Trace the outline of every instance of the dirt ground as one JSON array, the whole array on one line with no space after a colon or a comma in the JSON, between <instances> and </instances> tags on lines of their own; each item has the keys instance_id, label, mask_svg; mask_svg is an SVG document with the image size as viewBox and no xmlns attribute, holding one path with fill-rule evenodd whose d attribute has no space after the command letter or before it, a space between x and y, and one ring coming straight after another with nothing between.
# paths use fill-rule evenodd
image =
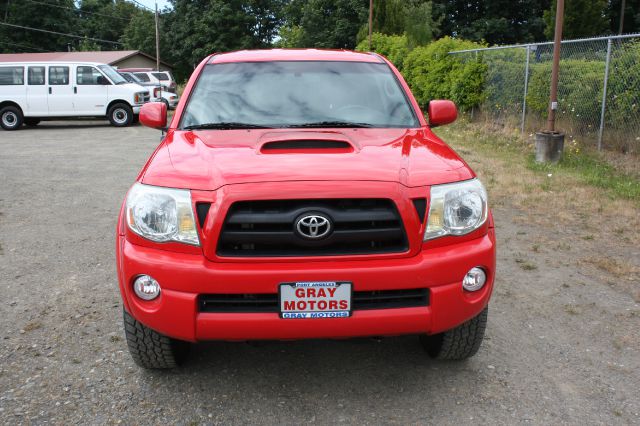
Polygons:
<instances>
[{"instance_id":1,"label":"dirt ground","mask_svg":"<svg viewBox=\"0 0 640 426\"><path fill-rule=\"evenodd\" d=\"M117 130L98 122L44 123L36 128L0 133L0 424L298 424L302 423L397 424L515 424L640 424L640 244L640 216L636 203L614 200L570 175L533 173L504 153L481 147L456 127L440 131L472 165L487 184L494 213L499 244L498 273L485 342L476 356L463 364L427 360L414 336L373 340L280 342L257 344L215 342L197 345L187 365L172 372L146 372L133 364L124 341L114 259L114 223L125 192L159 140L159 133L139 126Z\"/></svg>"}]
</instances>

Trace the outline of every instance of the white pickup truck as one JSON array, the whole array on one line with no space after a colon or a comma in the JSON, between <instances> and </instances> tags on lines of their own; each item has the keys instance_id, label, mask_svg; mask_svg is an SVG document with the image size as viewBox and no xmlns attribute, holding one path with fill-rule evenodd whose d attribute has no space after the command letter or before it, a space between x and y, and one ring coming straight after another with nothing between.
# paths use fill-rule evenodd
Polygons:
<instances>
[{"instance_id":1,"label":"white pickup truck","mask_svg":"<svg viewBox=\"0 0 640 426\"><path fill-rule=\"evenodd\" d=\"M127 126L136 121L142 105L151 99L148 90L137 84L127 82L115 69L108 65L94 62L2 62L0 66L0 126L6 130L17 130L24 124L28 126L36 126L41 120L86 117L106 117L113 126L120 127Z\"/></svg>"}]
</instances>

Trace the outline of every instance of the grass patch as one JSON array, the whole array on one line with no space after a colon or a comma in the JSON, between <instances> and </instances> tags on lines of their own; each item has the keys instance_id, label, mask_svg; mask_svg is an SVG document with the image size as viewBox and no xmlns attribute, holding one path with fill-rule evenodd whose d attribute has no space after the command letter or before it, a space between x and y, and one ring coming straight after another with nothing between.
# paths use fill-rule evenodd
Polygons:
<instances>
[{"instance_id":1,"label":"grass patch","mask_svg":"<svg viewBox=\"0 0 640 426\"><path fill-rule=\"evenodd\" d=\"M533 153L527 156L527 167L534 171L546 173L557 173L563 171L569 172L577 175L586 183L590 185L608 190L613 197L623 198L633 200L640 201L640 180L634 177L619 171L603 160L597 158L596 154L582 151L578 153L565 150L562 160L558 164L536 163Z\"/></svg>"},{"instance_id":2,"label":"grass patch","mask_svg":"<svg viewBox=\"0 0 640 426\"><path fill-rule=\"evenodd\" d=\"M508 134L503 131L495 131L488 127L461 121L455 125L437 129L437 133L445 142L449 143L459 152L468 151L470 147L481 150L492 158L498 158L511 164L522 165L541 177L547 175L570 175L591 186L604 189L611 198L627 199L640 202L640 179L636 176L628 174L610 164L598 152L586 150L579 148L575 141L566 141L562 160L557 164L536 163L532 144L524 140L518 131ZM552 182L542 181L539 188L546 192L555 189ZM534 186L529 184L523 188L524 192L534 192Z\"/></svg>"}]
</instances>

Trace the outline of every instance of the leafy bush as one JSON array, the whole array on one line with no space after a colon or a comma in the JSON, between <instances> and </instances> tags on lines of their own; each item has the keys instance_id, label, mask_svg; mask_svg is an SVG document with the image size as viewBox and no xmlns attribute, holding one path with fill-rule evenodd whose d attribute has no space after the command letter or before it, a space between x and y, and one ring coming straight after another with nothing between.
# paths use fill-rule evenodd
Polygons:
<instances>
[{"instance_id":1,"label":"leafy bush","mask_svg":"<svg viewBox=\"0 0 640 426\"><path fill-rule=\"evenodd\" d=\"M426 46L416 48L410 52L403 63L403 73L421 107L425 107L431 99L452 99L461 110L467 110L483 101L485 97L484 86L487 67L482 61L480 57L465 55L448 55L449 51L478 48L483 46L474 42L445 37Z\"/></svg>"},{"instance_id":2,"label":"leafy bush","mask_svg":"<svg viewBox=\"0 0 640 426\"><path fill-rule=\"evenodd\" d=\"M388 35L377 33L372 33L372 51L376 52L385 57L397 67L402 72L404 60L409 52L408 41L406 36ZM368 39L365 39L357 45L356 50L361 51L369 51Z\"/></svg>"},{"instance_id":3,"label":"leafy bush","mask_svg":"<svg viewBox=\"0 0 640 426\"><path fill-rule=\"evenodd\" d=\"M640 42L626 44L617 49L611 60L609 74L607 102L607 126L610 123L621 128L629 128L629 120L636 120L636 129L638 128L637 120L640 120ZM634 137L640 137L637 133Z\"/></svg>"},{"instance_id":4,"label":"leafy bush","mask_svg":"<svg viewBox=\"0 0 640 426\"><path fill-rule=\"evenodd\" d=\"M599 119L602 97L605 65L603 61L592 61L581 59L569 59L561 61L558 87L558 116L564 118L573 123L582 130L596 130ZM530 76L527 100L529 110L537 112L543 117L547 117L550 90L551 62L530 64Z\"/></svg>"}]
</instances>

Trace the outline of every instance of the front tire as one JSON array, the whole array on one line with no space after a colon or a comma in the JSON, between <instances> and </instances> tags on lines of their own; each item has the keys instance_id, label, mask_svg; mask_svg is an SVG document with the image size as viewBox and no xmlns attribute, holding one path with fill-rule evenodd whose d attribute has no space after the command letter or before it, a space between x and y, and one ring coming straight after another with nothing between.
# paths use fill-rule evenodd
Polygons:
<instances>
[{"instance_id":1,"label":"front tire","mask_svg":"<svg viewBox=\"0 0 640 426\"><path fill-rule=\"evenodd\" d=\"M488 306L477 316L455 328L439 334L433 335L425 335L420 337L421 344L429 357L440 360L462 360L470 358L478 352L484 337L488 314Z\"/></svg>"},{"instance_id":2,"label":"front tire","mask_svg":"<svg viewBox=\"0 0 640 426\"><path fill-rule=\"evenodd\" d=\"M163 335L147 327L138 321L125 311L123 310L125 334L130 353L135 363L141 367L148 369L167 369L174 368L181 364L186 360L190 347L190 343L170 338Z\"/></svg>"},{"instance_id":3,"label":"front tire","mask_svg":"<svg viewBox=\"0 0 640 426\"><path fill-rule=\"evenodd\" d=\"M19 129L23 123L24 118L22 113L20 109L16 107L12 106L8 106L0 109L0 125L3 129L8 131L15 130Z\"/></svg>"},{"instance_id":4,"label":"front tire","mask_svg":"<svg viewBox=\"0 0 640 426\"><path fill-rule=\"evenodd\" d=\"M128 105L122 103L118 103L110 107L107 114L109 120L112 125L116 127L124 127L128 126L132 123L134 114L132 108Z\"/></svg>"}]
</instances>

